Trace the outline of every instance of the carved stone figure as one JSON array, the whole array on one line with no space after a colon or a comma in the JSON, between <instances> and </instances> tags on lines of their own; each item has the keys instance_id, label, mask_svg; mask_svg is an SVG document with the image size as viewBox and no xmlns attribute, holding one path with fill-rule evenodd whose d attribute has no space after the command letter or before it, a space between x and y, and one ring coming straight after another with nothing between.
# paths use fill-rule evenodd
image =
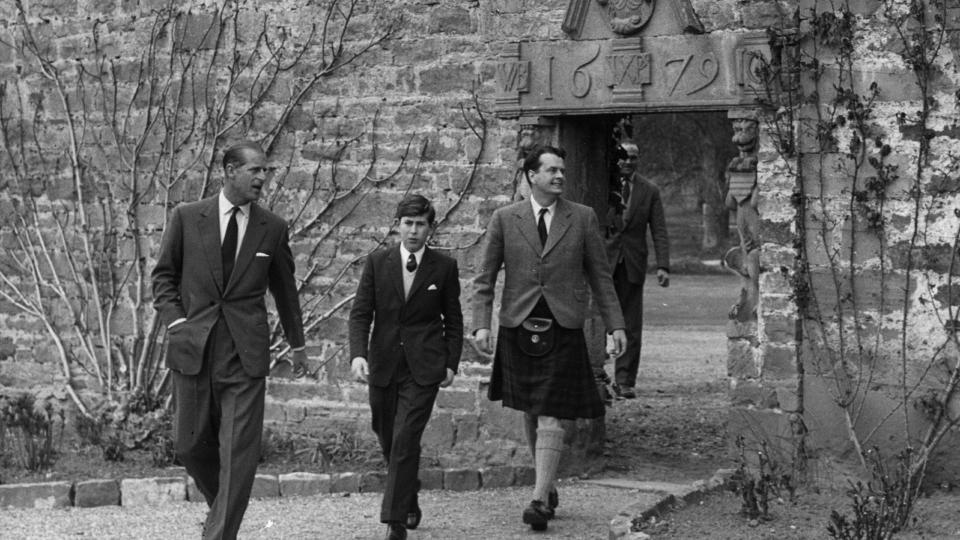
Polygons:
<instances>
[{"instance_id":1,"label":"carved stone figure","mask_svg":"<svg viewBox=\"0 0 960 540\"><path fill-rule=\"evenodd\" d=\"M631 35L637 32L646 25L652 15L655 4L655 0L596 0L600 5L606 7L610 16L610 24L613 31L621 35Z\"/></svg>"},{"instance_id":2,"label":"carved stone figure","mask_svg":"<svg viewBox=\"0 0 960 540\"><path fill-rule=\"evenodd\" d=\"M740 240L740 246L732 248L723 256L725 265L739 274L742 280L740 297L729 313L729 318L744 322L756 319L759 294L759 257L760 253L759 218L757 207L757 150L758 122L754 112L731 112L729 116L732 120L734 134L732 140L738 147L739 155L730 160L726 173L728 182L727 207L737 212L737 227Z\"/></svg>"}]
</instances>

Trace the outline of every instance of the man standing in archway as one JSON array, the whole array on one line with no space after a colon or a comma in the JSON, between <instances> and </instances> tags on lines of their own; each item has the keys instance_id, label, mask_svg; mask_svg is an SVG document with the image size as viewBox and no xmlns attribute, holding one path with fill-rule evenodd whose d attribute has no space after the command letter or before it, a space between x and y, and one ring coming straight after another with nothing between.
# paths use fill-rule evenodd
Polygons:
<instances>
[{"instance_id":1,"label":"man standing in archway","mask_svg":"<svg viewBox=\"0 0 960 540\"><path fill-rule=\"evenodd\" d=\"M657 279L660 286L665 287L669 286L669 245L663 207L658 187L638 173L639 149L634 142L623 142L617 148L618 164L620 175L620 192L610 210L606 235L608 260L613 267L613 277L617 294L626 324L627 346L625 353L615 360L614 392L619 398L632 399L636 397L635 388L642 342L643 308L643 290L648 261L647 230L651 233L657 264Z\"/></svg>"}]
</instances>

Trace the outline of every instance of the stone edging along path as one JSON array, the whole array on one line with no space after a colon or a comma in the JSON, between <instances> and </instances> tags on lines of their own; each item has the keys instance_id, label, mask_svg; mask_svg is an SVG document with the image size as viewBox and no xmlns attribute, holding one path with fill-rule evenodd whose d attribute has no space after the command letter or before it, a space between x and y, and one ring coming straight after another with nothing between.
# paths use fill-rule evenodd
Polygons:
<instances>
[{"instance_id":1,"label":"stone edging along path","mask_svg":"<svg viewBox=\"0 0 960 540\"><path fill-rule=\"evenodd\" d=\"M99 479L72 482L62 481L0 485L0 508L43 508L117 506L153 506L172 502L204 500L191 478L180 468L181 474L147 478ZM331 493L382 492L386 477L385 470L362 473L349 472L325 474L298 472L283 474L257 474L251 494L252 498L290 497ZM522 466L498 466L478 469L464 468L438 469L421 469L419 476L423 489L442 489L462 491L532 485L535 479L534 468Z\"/></svg>"}]
</instances>

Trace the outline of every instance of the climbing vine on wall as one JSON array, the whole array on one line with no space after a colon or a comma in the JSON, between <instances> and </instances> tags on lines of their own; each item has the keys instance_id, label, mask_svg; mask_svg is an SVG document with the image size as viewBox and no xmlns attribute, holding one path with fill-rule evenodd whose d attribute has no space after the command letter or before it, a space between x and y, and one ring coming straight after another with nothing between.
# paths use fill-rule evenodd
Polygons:
<instances>
[{"instance_id":1,"label":"climbing vine on wall","mask_svg":"<svg viewBox=\"0 0 960 540\"><path fill-rule=\"evenodd\" d=\"M960 188L956 184L960 161L949 127L957 124L957 68L948 46L949 29L958 27L957 14L941 0L886 0L853 6L847 1L802 3L797 32L771 31L774 42L797 52L786 72L797 77L800 85L786 89L768 76L764 102L769 106L769 129L784 159L795 165L797 181L794 197L797 262L792 280L805 346L804 369L824 386L845 423L848 440L865 471L876 473L875 446L888 458L895 456L904 462L907 509L892 527L904 527L934 451L960 422L956 396L960 385L960 343L956 334L960 297L954 282L960 268ZM900 86L876 76L894 65L900 78L912 78L911 85ZM900 447L890 447L886 435L896 431Z\"/></svg>"}]
</instances>

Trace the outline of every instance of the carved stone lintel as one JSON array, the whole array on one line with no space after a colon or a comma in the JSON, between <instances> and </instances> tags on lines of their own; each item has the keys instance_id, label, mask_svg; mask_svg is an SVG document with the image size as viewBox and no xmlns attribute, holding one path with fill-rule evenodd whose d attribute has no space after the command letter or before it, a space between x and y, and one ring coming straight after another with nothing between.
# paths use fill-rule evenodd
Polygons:
<instances>
[{"instance_id":1,"label":"carved stone lintel","mask_svg":"<svg viewBox=\"0 0 960 540\"><path fill-rule=\"evenodd\" d=\"M610 19L610 27L616 34L627 36L639 32L649 21L656 5L655 0L597 0L598 4L607 8Z\"/></svg>"}]
</instances>

